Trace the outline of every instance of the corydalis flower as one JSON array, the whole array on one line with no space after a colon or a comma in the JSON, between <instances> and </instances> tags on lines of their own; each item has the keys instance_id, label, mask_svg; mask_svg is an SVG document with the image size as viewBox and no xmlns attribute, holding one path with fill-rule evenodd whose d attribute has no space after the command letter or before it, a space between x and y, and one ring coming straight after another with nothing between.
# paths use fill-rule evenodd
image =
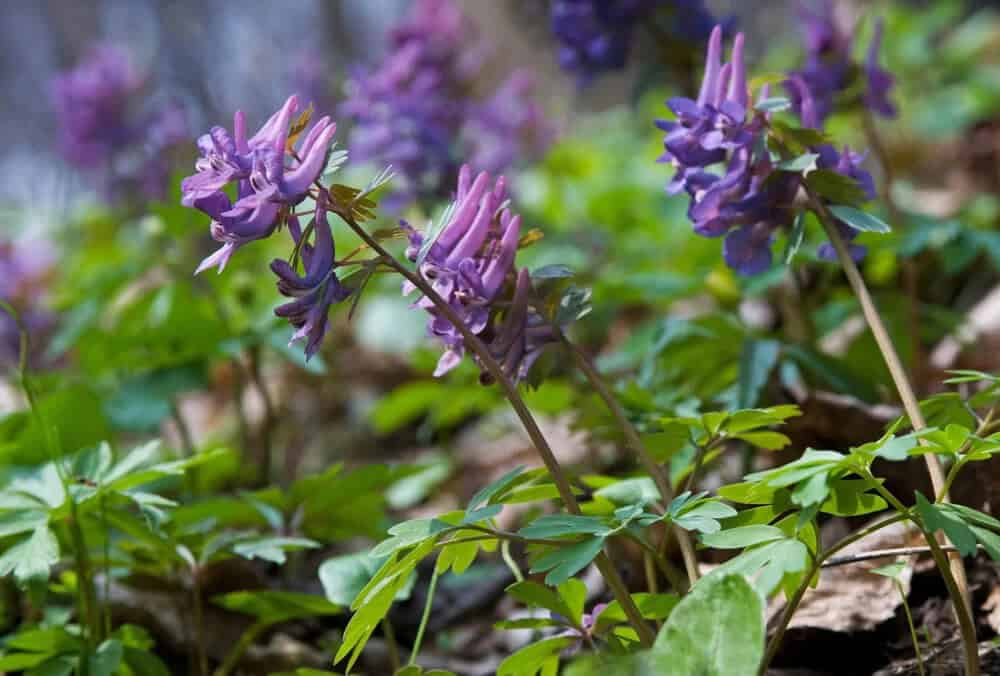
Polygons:
<instances>
[{"instance_id":1,"label":"corydalis flower","mask_svg":"<svg viewBox=\"0 0 1000 676\"><path fill-rule=\"evenodd\" d=\"M503 176L493 182L489 174L483 171L473 179L471 167L466 165L460 170L456 200L447 221L434 241L428 246L423 235L404 223L410 239L406 257L419 264L418 272L449 305L469 331L483 340L507 377L516 382L525 377L546 344L554 340L553 331L530 305L531 283L526 269L518 273L512 303L502 313L498 305L508 279L513 271L520 233L521 218L505 208L506 190ZM429 333L445 344L445 351L438 363L435 375L440 376L457 366L466 352L465 340L460 331L428 298L423 297L414 305L426 310L431 316L428 326ZM406 295L414 291L414 286L407 282L402 289ZM490 382L490 377L484 373L482 379L484 383Z\"/></svg>"},{"instance_id":2,"label":"corydalis flower","mask_svg":"<svg viewBox=\"0 0 1000 676\"><path fill-rule=\"evenodd\" d=\"M278 225L282 211L299 203L322 172L336 127L330 118L324 116L312 126L295 153L287 150L289 126L299 106L297 96L291 96L254 136L247 138L244 114L238 111L235 115L233 134L221 127L215 127L197 142L203 155L196 164L197 173L182 181L182 203L202 210L212 218L211 235L224 246L202 262L196 272L215 266L222 271L233 253L243 244L270 236ZM222 189L232 183L237 183L237 201L233 204Z\"/></svg>"},{"instance_id":3,"label":"corydalis flower","mask_svg":"<svg viewBox=\"0 0 1000 676\"><path fill-rule=\"evenodd\" d=\"M109 45L102 45L97 47L76 67L57 76L52 83L53 97L60 124L60 141L66 159L78 167L93 168L109 163L114 155L134 141L136 131L128 118L131 98L142 88L142 81L131 68L127 55L121 50Z\"/></svg>"},{"instance_id":4,"label":"corydalis flower","mask_svg":"<svg viewBox=\"0 0 1000 676\"><path fill-rule=\"evenodd\" d=\"M489 100L471 105L462 132L463 144L469 148L468 163L480 170L499 173L512 166L518 161L538 155L541 149L547 147L553 136L553 130L539 104L532 99L536 84L532 75L523 69L513 73Z\"/></svg>"},{"instance_id":5,"label":"corydalis flower","mask_svg":"<svg viewBox=\"0 0 1000 676\"><path fill-rule=\"evenodd\" d=\"M275 309L276 316L287 318L296 329L291 342L306 339L305 353L307 360L318 350L327 329L329 309L335 303L341 302L351 295L351 291L342 284L335 273L335 255L333 235L324 207L318 207L313 221L314 241L311 245L302 241L302 233L296 217L289 217L288 228L301 254L304 272L301 276L286 260L276 259L271 264L271 269L278 277L278 289L281 294L294 300Z\"/></svg>"},{"instance_id":6,"label":"corydalis flower","mask_svg":"<svg viewBox=\"0 0 1000 676\"><path fill-rule=\"evenodd\" d=\"M559 42L558 58L562 68L577 74L580 84L587 84L597 75L603 72L619 70L625 67L635 39L634 34L641 23L655 20L654 15L661 10L669 10L667 18L671 27L670 35L680 41L701 43L707 38L715 22L701 0L555 0L552 5L550 21L553 33Z\"/></svg>"},{"instance_id":7,"label":"corydalis flower","mask_svg":"<svg viewBox=\"0 0 1000 676\"><path fill-rule=\"evenodd\" d=\"M751 109L744 55L744 35L738 34L735 38L730 62L722 64L722 27L716 26L709 39L704 76L697 100L676 97L666 102L677 120L658 121L657 126L666 132L664 142L665 152L659 161L671 163L676 169L675 177L668 186L669 193L686 191L691 198L688 215L697 234L707 237L726 237L722 252L728 265L742 274L755 274L770 266L773 233L791 220L790 204L798 187L794 174L772 178L773 168L769 155L757 151L766 128L767 116ZM709 169L720 164L725 168L721 174ZM760 97L767 97L765 88Z\"/></svg>"},{"instance_id":8,"label":"corydalis flower","mask_svg":"<svg viewBox=\"0 0 1000 676\"><path fill-rule=\"evenodd\" d=\"M873 38L869 46L865 65L862 69L855 62L851 54L854 41L853 34L838 23L833 0L820 0L814 9L800 4L799 12L806 51L806 63L802 68L791 72L792 78L798 78L807 86L821 124L833 112L838 96L850 91L859 77L864 78L862 102L873 112L884 117L894 117L897 111L889 99L889 92L894 82L893 77L878 64L883 22L877 22ZM788 87L795 111L800 111L802 99L799 88Z\"/></svg>"},{"instance_id":9,"label":"corydalis flower","mask_svg":"<svg viewBox=\"0 0 1000 676\"><path fill-rule=\"evenodd\" d=\"M58 117L60 150L69 163L96 176L105 197L116 198L128 187L139 187L148 198L161 198L169 179L169 149L187 137L187 116L179 105L169 101L161 105L146 105L142 101L148 78L134 70L125 52L111 45L98 45L77 66L56 76L52 83L52 99Z\"/></svg>"},{"instance_id":10,"label":"corydalis flower","mask_svg":"<svg viewBox=\"0 0 1000 676\"><path fill-rule=\"evenodd\" d=\"M530 85L524 76L515 74L493 96L484 100L477 95L474 81L484 62L484 49L475 46L475 28L452 0L417 0L408 18L390 33L388 54L376 70L357 69L347 84L348 98L339 110L354 123L351 134L352 157L391 164L398 177L388 203L400 207L416 199L434 199L446 196L451 190L462 160L468 160L478 169L500 172L540 151L550 138L543 132L540 108L529 99Z\"/></svg>"}]
</instances>

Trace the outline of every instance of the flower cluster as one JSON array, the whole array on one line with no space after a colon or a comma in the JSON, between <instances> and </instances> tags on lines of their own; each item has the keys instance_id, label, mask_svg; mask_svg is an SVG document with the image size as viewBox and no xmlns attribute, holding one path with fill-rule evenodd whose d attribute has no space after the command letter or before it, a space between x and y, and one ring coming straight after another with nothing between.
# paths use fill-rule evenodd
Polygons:
<instances>
[{"instance_id":1,"label":"flower cluster","mask_svg":"<svg viewBox=\"0 0 1000 676\"><path fill-rule=\"evenodd\" d=\"M38 366L42 344L56 327L56 317L46 309L40 300L44 294L45 283L54 262L51 246L42 242L20 242L0 240L0 298L14 307L19 313L20 318L29 334L31 351L29 357L32 366ZM0 365L9 366L16 364L19 357L20 347L20 334L15 320L0 309Z\"/></svg>"},{"instance_id":2,"label":"flower cluster","mask_svg":"<svg viewBox=\"0 0 1000 676\"><path fill-rule=\"evenodd\" d=\"M687 192L690 198L688 214L697 234L707 237L725 237L723 252L726 263L740 274L751 275L766 271L772 264L771 248L776 230L791 225L796 212L794 201L803 181L801 173L780 170L775 164L767 145L769 115L751 107L743 53L745 40L742 34L736 35L730 62L722 64L722 30L717 26L710 37L704 76L698 99L673 98L666 103L677 119L656 122L666 134L664 141L665 152L659 161L671 163L676 169L675 177L668 186L669 193ZM874 197L873 179L860 165L864 157L845 148L841 153L828 144L809 149L816 155L817 168L833 171L855 180L870 198ZM789 87L798 94L803 127L819 128L820 113L808 87L801 78L793 75ZM853 239L858 233L844 223L838 223L846 239ZM828 244L820 247L820 256L829 257L832 252ZM862 247L853 247L856 256L864 254ZM767 87L761 91L761 99L767 99Z\"/></svg>"},{"instance_id":3,"label":"flower cluster","mask_svg":"<svg viewBox=\"0 0 1000 676\"><path fill-rule=\"evenodd\" d=\"M309 245L291 208L303 201L325 168L336 125L328 116L320 119L308 130L296 129L303 138L296 151L289 132L300 103L294 95L253 135L248 138L245 117L239 110L235 115L232 134L218 125L197 140L202 156L196 164L197 172L182 182L182 204L199 209L211 217L211 236L223 246L202 261L196 272L212 267L223 270L234 252L246 243L270 236L282 223L286 223L304 267L304 275L300 276L292 264L280 259L271 264L272 270L278 277L278 292L294 300L276 310L277 315L288 319L297 330L292 340L306 339L307 358L316 352L325 333L329 307L350 295L336 277L333 236L326 215L329 208L324 191L318 191L313 221L308 229L314 233L314 241ZM234 184L237 198L234 202L223 189Z\"/></svg>"},{"instance_id":4,"label":"flower cluster","mask_svg":"<svg viewBox=\"0 0 1000 676\"><path fill-rule=\"evenodd\" d=\"M806 53L806 61L803 67L790 73L792 79L803 82L814 102L816 114L821 124L833 111L838 97L853 90L863 91L861 101L872 112L884 117L894 117L897 111L888 96L895 79L878 64L882 33L882 22L878 21L863 67L856 64L851 54L854 40L853 35L838 22L832 0L819 0L817 7L812 9L804 5L799 7ZM788 86L796 111L801 111L802 95L800 86Z\"/></svg>"},{"instance_id":5,"label":"flower cluster","mask_svg":"<svg viewBox=\"0 0 1000 676\"><path fill-rule=\"evenodd\" d=\"M502 314L499 306L508 278L515 272L515 258L519 241L521 217L508 211L505 180L502 176L493 182L489 173L481 172L474 178L470 166L464 165L459 172L457 197L446 222L436 237L428 245L424 236L404 222L402 226L409 236L408 259L418 263L418 272L448 304L469 331L482 339L503 370L505 376L516 382L524 378L547 344L555 339L554 331L532 305L532 282L526 268L516 272L513 298ZM465 342L457 327L425 296L414 304L430 313L428 332L445 344L445 351L437 365L435 375L442 375L458 365L465 353ZM404 294L410 294L416 288L409 281L404 286ZM483 382L489 382L489 376L484 373Z\"/></svg>"},{"instance_id":6,"label":"flower cluster","mask_svg":"<svg viewBox=\"0 0 1000 676\"><path fill-rule=\"evenodd\" d=\"M701 0L554 0L551 10L552 31L559 42L559 62L563 69L577 74L581 84L586 84L600 73L625 68L637 28L643 22L654 20L654 15L661 11L670 13L668 25L672 26L671 37L700 44L706 40L715 22Z\"/></svg>"},{"instance_id":7,"label":"flower cluster","mask_svg":"<svg viewBox=\"0 0 1000 676\"><path fill-rule=\"evenodd\" d=\"M542 150L549 137L546 122L538 106L529 99L532 87L529 76L518 72L486 102L472 95L474 76L479 72L485 58L482 50L470 46L474 28L452 0L417 0L408 19L390 32L388 56L376 70L357 69L347 85L348 97L339 112L353 122L351 148L355 158L391 164L398 175L393 200L399 207L411 200L446 196L454 182L461 158L470 157L478 169L502 171Z\"/></svg>"},{"instance_id":8,"label":"flower cluster","mask_svg":"<svg viewBox=\"0 0 1000 676\"><path fill-rule=\"evenodd\" d=\"M169 103L151 110L140 105L147 80L133 69L126 54L112 45L97 46L78 66L55 77L52 84L52 99L59 121L59 139L61 151L68 162L78 168L91 171L103 181L102 189L107 197L114 198L128 185L139 187L147 197L161 198L167 182L169 167L166 157L167 150L187 137L187 116L179 106Z\"/></svg>"}]
</instances>

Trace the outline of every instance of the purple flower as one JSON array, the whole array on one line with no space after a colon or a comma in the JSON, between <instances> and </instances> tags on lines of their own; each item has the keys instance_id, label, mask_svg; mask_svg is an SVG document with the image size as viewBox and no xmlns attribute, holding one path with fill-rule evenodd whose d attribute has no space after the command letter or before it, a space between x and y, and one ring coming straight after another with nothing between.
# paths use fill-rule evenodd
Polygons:
<instances>
[{"instance_id":1,"label":"purple flower","mask_svg":"<svg viewBox=\"0 0 1000 676\"><path fill-rule=\"evenodd\" d=\"M501 172L523 159L538 156L549 143L553 135L553 131L540 105L532 99L535 87L535 81L531 74L524 70L518 70L513 73L488 101L471 105L462 132L468 152L468 163L477 169L492 172Z\"/></svg>"},{"instance_id":2,"label":"purple flower","mask_svg":"<svg viewBox=\"0 0 1000 676\"><path fill-rule=\"evenodd\" d=\"M642 22L653 21L657 12L664 10L670 29L669 34L679 42L703 42L708 36L715 22L701 0L555 0L552 5L550 20L552 31L559 43L558 59L562 68L577 74L580 84L584 85L603 72L620 70L625 67L634 42L636 29Z\"/></svg>"},{"instance_id":3,"label":"purple flower","mask_svg":"<svg viewBox=\"0 0 1000 676\"><path fill-rule=\"evenodd\" d=\"M878 53L881 42L882 25L880 20L876 25L875 34L869 47L866 64L862 70L852 59L853 35L845 30L838 21L832 0L820 0L815 10L801 4L799 12L806 51L806 62L803 67L790 73L791 79L798 79L808 88L814 105L819 127L833 111L838 97L851 89L860 74L865 78L865 93L861 100L872 112L885 117L895 117L895 107L887 98L894 81L892 76L878 66ZM802 100L801 86L788 87L794 110L800 113Z\"/></svg>"},{"instance_id":4,"label":"purple flower","mask_svg":"<svg viewBox=\"0 0 1000 676\"><path fill-rule=\"evenodd\" d=\"M170 165L168 150L187 137L187 121L185 112L175 101L151 106L142 102L147 80L133 69L125 52L111 45L101 45L94 48L80 64L54 78L52 85L53 102L59 121L60 148L67 161L77 168L88 171L96 178L106 198L117 199L129 188L138 187L147 198L162 198L169 181Z\"/></svg>"},{"instance_id":5,"label":"purple flower","mask_svg":"<svg viewBox=\"0 0 1000 676\"><path fill-rule=\"evenodd\" d=\"M301 242L302 234L296 217L288 218L289 231L300 251L305 274L301 275L286 261L281 259L272 260L271 268L278 278L277 286L281 295L295 299L275 309L276 316L287 318L296 330L291 342L306 339L305 353L307 360L318 350L327 329L329 308L335 303L341 302L351 295L351 290L342 285L335 272L335 255L333 235L324 207L318 206L313 222L314 241L312 245Z\"/></svg>"},{"instance_id":6,"label":"purple flower","mask_svg":"<svg viewBox=\"0 0 1000 676\"><path fill-rule=\"evenodd\" d=\"M540 150L548 138L539 107L528 100L532 88L525 75L515 74L493 95L484 101L474 94L474 79L482 67L484 50L474 46L474 28L452 0L418 0L406 20L390 32L388 55L376 69L356 69L347 84L348 97L339 111L353 122L351 137L352 157L391 164L397 175L388 203L398 208L414 200L438 199L449 194L462 161L471 158L475 167L500 172Z\"/></svg>"},{"instance_id":7,"label":"purple flower","mask_svg":"<svg viewBox=\"0 0 1000 676\"><path fill-rule=\"evenodd\" d=\"M460 171L455 205L450 217L420 263L418 272L451 307L471 333L478 335L484 333L490 323L493 307L513 266L519 239L521 218L500 207L506 202L506 186L502 176L491 186L491 176L483 171L473 181L471 168L466 164ZM442 341L446 348L434 372L438 377L458 365L465 351L464 339L456 327L440 313L430 300L424 297L417 301L416 306L423 308L432 316L428 325L429 333ZM404 223L410 239L407 256L416 263L420 249L424 246L424 236ZM415 288L407 282L403 289L405 295L411 293Z\"/></svg>"},{"instance_id":8,"label":"purple flower","mask_svg":"<svg viewBox=\"0 0 1000 676\"><path fill-rule=\"evenodd\" d=\"M532 366L541 355L545 347L557 340L554 329L536 309L530 306L532 291L531 279L527 268L522 268L518 273L514 294L510 307L506 310L501 324L493 330L494 336L487 342L487 347L506 377L516 383L526 378ZM492 377L484 370L479 378L483 384L492 384Z\"/></svg>"},{"instance_id":9,"label":"purple flower","mask_svg":"<svg viewBox=\"0 0 1000 676\"><path fill-rule=\"evenodd\" d=\"M894 77L887 71L881 68L878 63L883 30L883 23L880 18L876 24L872 40L869 46L864 70L867 81L866 91L864 95L864 104L874 112L886 118L892 118L896 116L897 112L896 108L889 98L889 93L894 85Z\"/></svg>"},{"instance_id":10,"label":"purple flower","mask_svg":"<svg viewBox=\"0 0 1000 676\"><path fill-rule=\"evenodd\" d=\"M29 335L29 363L34 367L39 367L46 342L56 328L56 316L44 307L45 286L54 262L53 249L49 243L41 241L25 241L17 242L0 239L0 298L15 308ZM15 366L20 355L20 332L14 319L0 309L0 367Z\"/></svg>"},{"instance_id":11,"label":"purple flower","mask_svg":"<svg viewBox=\"0 0 1000 676\"><path fill-rule=\"evenodd\" d=\"M197 173L182 182L183 204L200 209L212 218L211 235L224 246L199 264L195 274L209 267L217 267L221 272L236 249L248 242L270 236L278 225L282 210L300 203L323 170L336 126L328 117L321 118L311 128L290 161L286 157L289 125L298 107L298 98L292 95L252 138L247 139L244 116L240 111L235 114L233 137L223 127L216 127L198 140L203 156L196 164ZM233 182L237 183L237 201L233 204L222 189Z\"/></svg>"},{"instance_id":12,"label":"purple flower","mask_svg":"<svg viewBox=\"0 0 1000 676\"><path fill-rule=\"evenodd\" d=\"M141 88L143 83L131 67L127 55L118 48L108 45L98 45L78 66L55 77L52 88L53 98L60 125L60 140L64 155L69 162L80 168L96 168L108 164L115 154L135 141L137 131L130 122L129 107L132 98Z\"/></svg>"}]
</instances>

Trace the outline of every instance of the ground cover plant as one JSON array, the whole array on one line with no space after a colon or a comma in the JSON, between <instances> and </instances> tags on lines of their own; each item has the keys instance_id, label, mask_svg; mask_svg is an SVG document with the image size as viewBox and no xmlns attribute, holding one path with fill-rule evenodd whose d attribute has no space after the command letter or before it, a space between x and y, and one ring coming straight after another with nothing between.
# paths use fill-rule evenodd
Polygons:
<instances>
[{"instance_id":1,"label":"ground cover plant","mask_svg":"<svg viewBox=\"0 0 1000 676\"><path fill-rule=\"evenodd\" d=\"M986 674L1000 671L1000 521L996 516L1000 389L996 346L1000 257L1000 13L954 0L860 4L822 0L792 4L796 41L775 39L764 20L788 9L768 2L759 17L696 0L530 1L497 10L560 69L568 95L545 99L545 71L506 67L475 3L416 0L397 16L367 65L299 73L271 114L257 118L237 108L199 129L181 97L149 96L154 81L117 44L97 44L51 82L56 146L93 198L55 227L13 232L0 241L0 455L0 672L42 676L295 674L522 675ZM615 77L625 93L610 110L578 114L572 108ZM9 211L29 224L30 206Z\"/></svg>"}]
</instances>

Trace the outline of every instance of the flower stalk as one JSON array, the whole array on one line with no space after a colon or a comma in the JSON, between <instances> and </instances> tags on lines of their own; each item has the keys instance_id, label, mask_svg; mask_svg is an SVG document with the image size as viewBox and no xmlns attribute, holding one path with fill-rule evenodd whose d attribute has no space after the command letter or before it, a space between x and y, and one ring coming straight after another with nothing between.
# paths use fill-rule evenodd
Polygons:
<instances>
[{"instance_id":1,"label":"flower stalk","mask_svg":"<svg viewBox=\"0 0 1000 676\"><path fill-rule=\"evenodd\" d=\"M863 314L880 350L914 430L919 432L927 427L914 391L885 325L863 278L826 205L806 186L809 203L827 234L861 307ZM978 674L978 656L975 631L970 612L968 584L961 557L956 553L944 554L932 533L925 534L953 602L966 650L966 675L971 676ZM939 496L941 502L949 502L945 475L939 459L933 452L923 454L935 496Z\"/></svg>"},{"instance_id":2,"label":"flower stalk","mask_svg":"<svg viewBox=\"0 0 1000 676\"><path fill-rule=\"evenodd\" d=\"M351 213L334 203L333 209L355 234L368 246L382 258L386 265L395 270L420 291L455 328L463 338L465 346L474 353L490 377L501 386L507 399L524 427L553 480L564 504L570 513L580 515L581 511L566 475L516 387L481 339L470 330L454 310L421 275L411 270L388 252L378 241L358 224ZM644 647L651 646L656 637L650 626L644 621L625 584L606 553L602 551L597 555L595 562L603 578L620 604Z\"/></svg>"}]
</instances>

